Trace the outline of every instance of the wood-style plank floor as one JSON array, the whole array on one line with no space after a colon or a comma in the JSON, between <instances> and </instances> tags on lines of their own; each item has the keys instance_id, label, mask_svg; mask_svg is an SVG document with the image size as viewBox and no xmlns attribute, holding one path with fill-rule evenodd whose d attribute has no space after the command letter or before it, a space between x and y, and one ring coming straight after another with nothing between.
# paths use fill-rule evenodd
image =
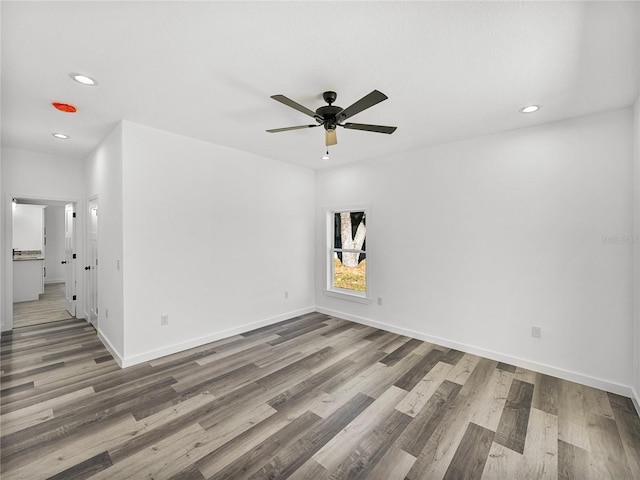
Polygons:
<instances>
[{"instance_id":1,"label":"wood-style plank floor","mask_svg":"<svg viewBox=\"0 0 640 480\"><path fill-rule=\"evenodd\" d=\"M314 313L122 370L99 342L92 327L83 320L69 319L47 324L17 328L1 338L1 472L3 480L22 479L201 479L378 479L382 480L541 479L617 480L640 479L640 420L628 398L377 329Z\"/></svg>"},{"instance_id":2,"label":"wood-style plank floor","mask_svg":"<svg viewBox=\"0 0 640 480\"><path fill-rule=\"evenodd\" d=\"M39 296L39 300L13 303L13 324L15 328L54 322L61 320L72 318L65 309L65 283L45 284L45 292Z\"/></svg>"}]
</instances>

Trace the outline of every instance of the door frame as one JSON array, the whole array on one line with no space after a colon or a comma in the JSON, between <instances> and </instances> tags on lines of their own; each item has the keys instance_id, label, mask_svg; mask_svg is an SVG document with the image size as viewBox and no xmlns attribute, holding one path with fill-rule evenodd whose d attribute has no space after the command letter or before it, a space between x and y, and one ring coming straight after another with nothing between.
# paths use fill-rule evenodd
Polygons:
<instances>
[{"instance_id":1,"label":"door frame","mask_svg":"<svg viewBox=\"0 0 640 480\"><path fill-rule=\"evenodd\" d=\"M3 314L2 331L11 331L13 327L13 218L12 199L17 198L44 202L59 202L74 203L77 210L84 207L84 200L77 198L69 198L43 197L26 193L13 192L5 194L2 200L4 212L3 239L3 247L4 273L2 284L3 295L2 299L3 305L1 314ZM76 215L76 228L74 232L77 260L74 265L76 275L77 291L84 291L83 279L79 272L79 265L83 262L84 254L84 238L78 235L78 228L84 230L84 217ZM76 316L80 312L84 312L84 308L78 309L79 305L84 306L84 300L80 297L76 306Z\"/></svg>"},{"instance_id":2,"label":"door frame","mask_svg":"<svg viewBox=\"0 0 640 480\"><path fill-rule=\"evenodd\" d=\"M64 224L65 235L64 254L65 270L65 306L68 313L76 318L77 312L77 284L75 272L76 268L77 252L77 247L76 242L77 236L76 232L77 216L77 204L71 202L64 205ZM70 229L71 235L70 246L69 253L67 249L67 233ZM72 215L71 222L71 226L68 225L68 209L69 205L71 208ZM71 293L72 299L68 300ZM75 253L76 258L73 257Z\"/></svg>"},{"instance_id":3,"label":"door frame","mask_svg":"<svg viewBox=\"0 0 640 480\"><path fill-rule=\"evenodd\" d=\"M95 266L90 264L92 260L91 245L91 209L94 204L99 213L99 197L96 195L89 198L86 205L86 209L87 221L85 222L86 230L85 236L86 242L86 257L84 265L90 266L91 270L86 272L85 285L85 295L86 299L85 306L85 317L98 331L98 326L99 318L98 311L100 303L99 286L99 279L98 260L99 256L98 243L99 219L97 219L96 236L96 247L97 253ZM94 279L97 291L95 292L96 302L96 309L95 322L93 319L91 310L92 304L90 298L93 293L92 279Z\"/></svg>"}]
</instances>

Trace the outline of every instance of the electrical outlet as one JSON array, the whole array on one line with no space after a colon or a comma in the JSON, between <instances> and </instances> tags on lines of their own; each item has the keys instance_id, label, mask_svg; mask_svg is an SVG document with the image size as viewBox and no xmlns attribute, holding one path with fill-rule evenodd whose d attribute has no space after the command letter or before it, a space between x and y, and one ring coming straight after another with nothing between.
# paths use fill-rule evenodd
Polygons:
<instances>
[{"instance_id":1,"label":"electrical outlet","mask_svg":"<svg viewBox=\"0 0 640 480\"><path fill-rule=\"evenodd\" d=\"M288 291L284 291L284 298L287 299L289 298L289 293Z\"/></svg>"},{"instance_id":2,"label":"electrical outlet","mask_svg":"<svg viewBox=\"0 0 640 480\"><path fill-rule=\"evenodd\" d=\"M531 329L531 336L535 338L541 338L541 327L537 326L532 326Z\"/></svg>"},{"instance_id":3,"label":"electrical outlet","mask_svg":"<svg viewBox=\"0 0 640 480\"><path fill-rule=\"evenodd\" d=\"M168 315L161 315L160 318L160 324L163 326L165 326L169 324L169 320Z\"/></svg>"},{"instance_id":4,"label":"electrical outlet","mask_svg":"<svg viewBox=\"0 0 640 480\"><path fill-rule=\"evenodd\" d=\"M377 297L377 305L381 305L380 306L383 304L382 299L382 297Z\"/></svg>"}]
</instances>

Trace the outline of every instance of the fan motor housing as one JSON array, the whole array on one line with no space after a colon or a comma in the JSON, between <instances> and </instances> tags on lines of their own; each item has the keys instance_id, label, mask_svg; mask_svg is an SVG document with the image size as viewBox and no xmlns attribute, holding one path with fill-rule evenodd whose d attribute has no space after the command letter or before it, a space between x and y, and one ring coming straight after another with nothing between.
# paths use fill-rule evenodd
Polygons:
<instances>
[{"instance_id":1,"label":"fan motor housing","mask_svg":"<svg viewBox=\"0 0 640 480\"><path fill-rule=\"evenodd\" d=\"M336 106L330 105L319 107L316 111L316 115L322 118L322 122L326 130L335 130L336 126L338 122L337 118L339 114L343 111L343 108Z\"/></svg>"},{"instance_id":2,"label":"fan motor housing","mask_svg":"<svg viewBox=\"0 0 640 480\"><path fill-rule=\"evenodd\" d=\"M323 98L328 105L320 107L316 110L317 119L324 127L327 131L335 130L338 122L338 116L344 109L340 107L331 105L337 99L337 93L333 91L325 91L323 94Z\"/></svg>"}]
</instances>

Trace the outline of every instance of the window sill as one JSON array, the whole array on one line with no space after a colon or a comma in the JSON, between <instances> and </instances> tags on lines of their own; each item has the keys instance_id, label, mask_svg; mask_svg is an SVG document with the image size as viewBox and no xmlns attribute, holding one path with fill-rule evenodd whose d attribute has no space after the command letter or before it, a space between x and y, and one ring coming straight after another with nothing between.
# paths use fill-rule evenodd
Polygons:
<instances>
[{"instance_id":1,"label":"window sill","mask_svg":"<svg viewBox=\"0 0 640 480\"><path fill-rule=\"evenodd\" d=\"M324 289L324 294L328 296L341 299L359 303L366 304L371 304L371 298L366 296L363 294L350 293L346 290L335 290Z\"/></svg>"}]
</instances>

